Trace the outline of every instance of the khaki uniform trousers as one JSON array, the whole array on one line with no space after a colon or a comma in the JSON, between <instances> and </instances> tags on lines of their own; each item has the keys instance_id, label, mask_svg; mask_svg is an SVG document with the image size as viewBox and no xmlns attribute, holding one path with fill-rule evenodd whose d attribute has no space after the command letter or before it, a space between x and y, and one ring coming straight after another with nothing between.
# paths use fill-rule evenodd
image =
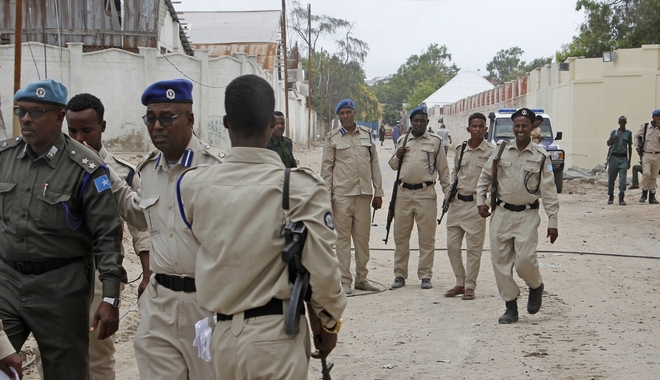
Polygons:
<instances>
[{"instance_id":1,"label":"khaki uniform trousers","mask_svg":"<svg viewBox=\"0 0 660 380\"><path fill-rule=\"evenodd\" d=\"M540 287L542 280L537 259L536 249L538 241L538 228L541 221L537 210L527 210L520 212L514 212L498 206L491 218L490 227L490 236L491 256L497 285L501 297L507 302L517 299L520 293L520 289L513 277L513 270L514 266L520 278L524 280L529 287L534 289Z\"/></svg>"},{"instance_id":2,"label":"khaki uniform trousers","mask_svg":"<svg viewBox=\"0 0 660 380\"><path fill-rule=\"evenodd\" d=\"M300 320L299 333L293 337L285 334L284 319L283 315L269 315L247 319L243 319L243 312L233 315L232 320L217 322L214 328L211 340L212 365L216 380L258 380L262 379L285 380L307 379L311 348L308 323L305 317L301 316Z\"/></svg>"},{"instance_id":3,"label":"khaki uniform trousers","mask_svg":"<svg viewBox=\"0 0 660 380\"><path fill-rule=\"evenodd\" d=\"M656 181L658 173L660 169L660 154L644 153L642 158L643 172L642 182L641 184L642 190L647 190L653 193L657 192L656 191Z\"/></svg>"},{"instance_id":4,"label":"khaki uniform trousers","mask_svg":"<svg viewBox=\"0 0 660 380\"><path fill-rule=\"evenodd\" d=\"M418 190L410 190L399 186L397 194L394 221L394 240L396 245L394 255L394 275L408 279L408 265L410 254L409 243L414 221L417 223L419 248L419 256L418 275L419 279L432 278L435 249L435 236L437 225L437 196L434 186L428 186Z\"/></svg>"},{"instance_id":5,"label":"khaki uniform trousers","mask_svg":"<svg viewBox=\"0 0 660 380\"><path fill-rule=\"evenodd\" d=\"M198 305L196 293L175 292L157 283L153 275L150 284L138 300L138 306L142 318L134 339L135 354L140 374L141 380L166 380L213 379L212 369L210 364L198 357L197 347L192 346L195 336L195 325L199 320L209 317L211 313L203 310Z\"/></svg>"},{"instance_id":6,"label":"khaki uniform trousers","mask_svg":"<svg viewBox=\"0 0 660 380\"><path fill-rule=\"evenodd\" d=\"M469 202L465 202L455 198L449 208L447 220L447 250L449 259L456 278L456 285L470 289L476 290L476 283L480 268L482 254L486 231L486 224L487 220L479 215L475 201ZM461 246L465 236L466 246L466 263L465 268L463 264Z\"/></svg>"},{"instance_id":7,"label":"khaki uniform trousers","mask_svg":"<svg viewBox=\"0 0 660 380\"><path fill-rule=\"evenodd\" d=\"M337 233L336 250L341 276L342 283L351 285L352 281L352 276L350 271L351 259L351 236L355 247L355 263L356 273L355 282L358 283L366 281L368 272L367 265L370 256L369 245L371 223L370 216L371 195L345 196L334 194L332 197L332 213L334 226Z\"/></svg>"}]
</instances>

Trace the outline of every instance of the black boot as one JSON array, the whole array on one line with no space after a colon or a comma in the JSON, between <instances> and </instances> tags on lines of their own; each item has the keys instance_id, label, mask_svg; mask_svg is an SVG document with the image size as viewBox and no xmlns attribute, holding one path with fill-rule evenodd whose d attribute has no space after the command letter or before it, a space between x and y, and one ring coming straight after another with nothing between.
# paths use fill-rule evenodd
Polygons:
<instances>
[{"instance_id":1,"label":"black boot","mask_svg":"<svg viewBox=\"0 0 660 380\"><path fill-rule=\"evenodd\" d=\"M619 194L619 205L625 206L626 205L626 201L625 203L624 198L625 194L624 193L620 193L622 194Z\"/></svg>"},{"instance_id":2,"label":"black boot","mask_svg":"<svg viewBox=\"0 0 660 380\"><path fill-rule=\"evenodd\" d=\"M515 298L514 300L506 302L506 310L504 314L499 318L498 322L501 324L509 324L514 323L518 321L518 315L517 302Z\"/></svg>"},{"instance_id":3,"label":"black boot","mask_svg":"<svg viewBox=\"0 0 660 380\"><path fill-rule=\"evenodd\" d=\"M647 199L648 191L643 189L642 194L639 200L640 203L644 203Z\"/></svg>"},{"instance_id":4,"label":"black boot","mask_svg":"<svg viewBox=\"0 0 660 380\"><path fill-rule=\"evenodd\" d=\"M536 314L540 310L542 303L542 295L544 288L543 282L540 286L535 289L529 288L529 295L527 309L530 314Z\"/></svg>"},{"instance_id":5,"label":"black boot","mask_svg":"<svg viewBox=\"0 0 660 380\"><path fill-rule=\"evenodd\" d=\"M614 198L613 194L609 194L608 202L607 203L608 205L613 204Z\"/></svg>"},{"instance_id":6,"label":"black boot","mask_svg":"<svg viewBox=\"0 0 660 380\"><path fill-rule=\"evenodd\" d=\"M656 201L655 195L655 192L649 192L649 204L657 204L659 203L657 199Z\"/></svg>"}]
</instances>

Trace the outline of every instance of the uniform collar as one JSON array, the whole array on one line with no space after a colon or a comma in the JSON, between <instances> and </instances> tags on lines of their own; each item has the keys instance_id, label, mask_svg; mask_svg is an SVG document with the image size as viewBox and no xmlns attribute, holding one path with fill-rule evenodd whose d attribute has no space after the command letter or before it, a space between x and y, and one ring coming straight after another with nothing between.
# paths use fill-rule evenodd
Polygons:
<instances>
[{"instance_id":1,"label":"uniform collar","mask_svg":"<svg viewBox=\"0 0 660 380\"><path fill-rule=\"evenodd\" d=\"M469 141L468 139L468 143L466 146L466 150L478 150L485 151L485 149L488 144L488 143L485 138L484 138L477 148L473 149L470 146Z\"/></svg>"},{"instance_id":2,"label":"uniform collar","mask_svg":"<svg viewBox=\"0 0 660 380\"><path fill-rule=\"evenodd\" d=\"M199 139L193 134L182 156L178 159L177 164L187 168L194 166L197 161L197 155L200 150L201 145ZM167 160L162 152L159 151L158 156L157 154L154 170L158 169L159 167L163 170L168 171L170 170Z\"/></svg>"},{"instance_id":3,"label":"uniform collar","mask_svg":"<svg viewBox=\"0 0 660 380\"><path fill-rule=\"evenodd\" d=\"M34 160L34 161L42 159L50 166L55 169L59 160L66 150L66 144L64 134L61 132L50 149ZM30 153L28 151L28 144L23 140L24 145L23 149L18 152L17 158L22 158L27 155L30 159L33 159L34 152Z\"/></svg>"},{"instance_id":4,"label":"uniform collar","mask_svg":"<svg viewBox=\"0 0 660 380\"><path fill-rule=\"evenodd\" d=\"M342 126L339 130L339 133L343 136L346 134L351 134L343 127ZM355 130L353 134L360 134L361 131L360 130L359 125L358 125L354 123L355 129Z\"/></svg>"},{"instance_id":5,"label":"uniform collar","mask_svg":"<svg viewBox=\"0 0 660 380\"><path fill-rule=\"evenodd\" d=\"M508 144L507 149L514 149L518 150L517 144L515 140L514 138L514 140L510 140ZM532 149L532 145L535 144L531 139L529 143L522 151L518 151L521 152L526 150L533 153Z\"/></svg>"},{"instance_id":6,"label":"uniform collar","mask_svg":"<svg viewBox=\"0 0 660 380\"><path fill-rule=\"evenodd\" d=\"M282 136L282 140L279 140L273 136L271 136L271 140L272 144L277 146L278 145L285 145L286 141L286 137L284 136Z\"/></svg>"},{"instance_id":7,"label":"uniform collar","mask_svg":"<svg viewBox=\"0 0 660 380\"><path fill-rule=\"evenodd\" d=\"M285 167L279 156L276 152L269 149L259 148L237 147L232 147L227 153L224 163L239 163L262 164L274 164L283 168Z\"/></svg>"},{"instance_id":8,"label":"uniform collar","mask_svg":"<svg viewBox=\"0 0 660 380\"><path fill-rule=\"evenodd\" d=\"M104 146L101 146L101 148L98 153L101 157L103 162L105 162L107 161L106 157L111 156L112 156L105 148Z\"/></svg>"},{"instance_id":9,"label":"uniform collar","mask_svg":"<svg viewBox=\"0 0 660 380\"><path fill-rule=\"evenodd\" d=\"M410 135L409 140L413 139L414 140L420 139L423 138L428 139L430 138L429 133L428 131L425 131L424 134L418 137L415 137L410 131Z\"/></svg>"}]
</instances>

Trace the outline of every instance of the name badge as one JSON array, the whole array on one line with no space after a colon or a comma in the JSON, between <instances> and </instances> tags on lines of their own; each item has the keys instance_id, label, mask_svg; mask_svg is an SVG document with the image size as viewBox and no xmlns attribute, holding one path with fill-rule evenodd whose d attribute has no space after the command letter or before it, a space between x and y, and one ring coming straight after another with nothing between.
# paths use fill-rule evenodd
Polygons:
<instances>
[{"instance_id":1,"label":"name badge","mask_svg":"<svg viewBox=\"0 0 660 380\"><path fill-rule=\"evenodd\" d=\"M360 141L360 145L363 146L371 146L371 140L368 138L361 138Z\"/></svg>"}]
</instances>

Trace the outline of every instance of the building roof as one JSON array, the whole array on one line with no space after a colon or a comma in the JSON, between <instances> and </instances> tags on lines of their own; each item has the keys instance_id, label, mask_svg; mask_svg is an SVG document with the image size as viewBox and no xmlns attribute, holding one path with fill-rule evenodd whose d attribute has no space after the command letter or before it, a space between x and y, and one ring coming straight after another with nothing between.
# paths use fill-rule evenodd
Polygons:
<instances>
[{"instance_id":1,"label":"building roof","mask_svg":"<svg viewBox=\"0 0 660 380\"><path fill-rule=\"evenodd\" d=\"M189 38L192 44L217 44L240 43L276 43L279 37L281 14L280 10L264 11L237 11L233 12L209 11L183 11L179 13L179 18L184 24Z\"/></svg>"},{"instance_id":2,"label":"building roof","mask_svg":"<svg viewBox=\"0 0 660 380\"><path fill-rule=\"evenodd\" d=\"M424 100L428 107L432 107L438 105L450 104L473 95L477 94L496 87L488 81L477 72L471 71L460 71L457 75Z\"/></svg>"}]
</instances>

